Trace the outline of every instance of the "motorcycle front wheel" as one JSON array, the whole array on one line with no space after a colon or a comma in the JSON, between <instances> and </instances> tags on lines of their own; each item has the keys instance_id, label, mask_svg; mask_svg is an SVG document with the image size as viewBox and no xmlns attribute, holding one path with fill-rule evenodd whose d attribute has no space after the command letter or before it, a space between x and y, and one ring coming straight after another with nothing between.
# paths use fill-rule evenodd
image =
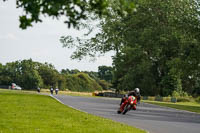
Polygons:
<instances>
[{"instance_id":1,"label":"motorcycle front wheel","mask_svg":"<svg viewBox=\"0 0 200 133\"><path fill-rule=\"evenodd\" d=\"M128 103L125 107L125 108L122 114L124 114L124 115L131 109L131 105L129 104Z\"/></svg>"}]
</instances>

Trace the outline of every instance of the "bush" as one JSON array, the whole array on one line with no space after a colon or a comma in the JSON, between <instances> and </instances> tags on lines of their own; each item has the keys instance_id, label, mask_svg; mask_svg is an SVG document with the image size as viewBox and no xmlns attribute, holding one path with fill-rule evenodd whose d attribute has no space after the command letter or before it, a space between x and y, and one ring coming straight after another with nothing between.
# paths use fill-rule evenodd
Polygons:
<instances>
[{"instance_id":1,"label":"bush","mask_svg":"<svg viewBox=\"0 0 200 133\"><path fill-rule=\"evenodd\" d=\"M172 93L172 97L180 97L180 93L176 91L173 91Z\"/></svg>"},{"instance_id":2,"label":"bush","mask_svg":"<svg viewBox=\"0 0 200 133\"><path fill-rule=\"evenodd\" d=\"M163 97L163 102L171 102L171 97Z\"/></svg>"},{"instance_id":3,"label":"bush","mask_svg":"<svg viewBox=\"0 0 200 133\"><path fill-rule=\"evenodd\" d=\"M148 100L148 96L141 96L141 99L144 100Z\"/></svg>"},{"instance_id":4,"label":"bush","mask_svg":"<svg viewBox=\"0 0 200 133\"><path fill-rule=\"evenodd\" d=\"M163 97L157 96L155 97L155 101L163 101Z\"/></svg>"},{"instance_id":5,"label":"bush","mask_svg":"<svg viewBox=\"0 0 200 133\"><path fill-rule=\"evenodd\" d=\"M189 97L179 97L178 99L177 97L177 102L190 102L191 101Z\"/></svg>"},{"instance_id":6,"label":"bush","mask_svg":"<svg viewBox=\"0 0 200 133\"><path fill-rule=\"evenodd\" d=\"M155 101L155 97L150 97L149 95L148 100L153 101Z\"/></svg>"},{"instance_id":7,"label":"bush","mask_svg":"<svg viewBox=\"0 0 200 133\"><path fill-rule=\"evenodd\" d=\"M67 75L66 78L66 87L67 89L72 91L87 92L94 92L96 90L102 90L102 88L95 80L88 76L88 74L82 73L77 73L79 74Z\"/></svg>"},{"instance_id":8,"label":"bush","mask_svg":"<svg viewBox=\"0 0 200 133\"><path fill-rule=\"evenodd\" d=\"M188 92L180 91L173 91L172 93L172 97L187 97L190 96L186 93Z\"/></svg>"},{"instance_id":9,"label":"bush","mask_svg":"<svg viewBox=\"0 0 200 133\"><path fill-rule=\"evenodd\" d=\"M200 96L196 98L195 101L199 103L200 103Z\"/></svg>"},{"instance_id":10,"label":"bush","mask_svg":"<svg viewBox=\"0 0 200 133\"><path fill-rule=\"evenodd\" d=\"M104 80L97 80L98 84L104 89L102 90L108 90L110 88L111 84Z\"/></svg>"}]
</instances>

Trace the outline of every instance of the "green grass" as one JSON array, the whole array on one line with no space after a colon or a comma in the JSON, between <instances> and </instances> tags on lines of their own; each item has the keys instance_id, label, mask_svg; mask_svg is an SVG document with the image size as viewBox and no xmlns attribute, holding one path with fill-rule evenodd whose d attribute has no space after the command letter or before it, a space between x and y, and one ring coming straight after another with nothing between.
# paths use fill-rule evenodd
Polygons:
<instances>
[{"instance_id":1,"label":"green grass","mask_svg":"<svg viewBox=\"0 0 200 133\"><path fill-rule=\"evenodd\" d=\"M200 105L199 103L191 102L185 102L175 103L163 102L153 101L143 100L143 102L157 105L168 107L177 109L189 111L193 112L200 113Z\"/></svg>"},{"instance_id":2,"label":"green grass","mask_svg":"<svg viewBox=\"0 0 200 133\"><path fill-rule=\"evenodd\" d=\"M0 90L0 133L145 133L145 131L123 124L107 119L99 117L78 111L64 105L60 103L52 98L48 96L42 95L32 94L21 91L5 90Z\"/></svg>"}]
</instances>

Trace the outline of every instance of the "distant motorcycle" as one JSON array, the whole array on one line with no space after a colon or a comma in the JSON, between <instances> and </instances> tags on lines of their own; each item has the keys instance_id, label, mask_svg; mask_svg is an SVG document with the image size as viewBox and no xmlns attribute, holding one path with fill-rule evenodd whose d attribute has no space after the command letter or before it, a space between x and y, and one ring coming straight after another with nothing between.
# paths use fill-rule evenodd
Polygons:
<instances>
[{"instance_id":1,"label":"distant motorcycle","mask_svg":"<svg viewBox=\"0 0 200 133\"><path fill-rule=\"evenodd\" d=\"M126 114L127 112L133 109L134 110L136 110L137 100L138 99L134 96L129 96L129 97L124 99L124 101L121 105L117 112L118 114L123 113L121 114Z\"/></svg>"}]
</instances>

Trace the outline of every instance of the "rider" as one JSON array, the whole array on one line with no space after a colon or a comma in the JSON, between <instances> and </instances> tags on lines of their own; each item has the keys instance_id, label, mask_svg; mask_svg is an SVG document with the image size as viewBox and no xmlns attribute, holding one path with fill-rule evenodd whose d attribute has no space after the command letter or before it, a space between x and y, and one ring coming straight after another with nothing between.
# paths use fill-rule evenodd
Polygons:
<instances>
[{"instance_id":1,"label":"rider","mask_svg":"<svg viewBox=\"0 0 200 133\"><path fill-rule=\"evenodd\" d=\"M137 102L140 102L140 97L141 97L140 93L140 89L139 88L135 88L134 90L129 92L129 93L124 95L124 97L122 97L120 105L124 102L125 99L128 99L129 96L135 96L137 98Z\"/></svg>"}]
</instances>

